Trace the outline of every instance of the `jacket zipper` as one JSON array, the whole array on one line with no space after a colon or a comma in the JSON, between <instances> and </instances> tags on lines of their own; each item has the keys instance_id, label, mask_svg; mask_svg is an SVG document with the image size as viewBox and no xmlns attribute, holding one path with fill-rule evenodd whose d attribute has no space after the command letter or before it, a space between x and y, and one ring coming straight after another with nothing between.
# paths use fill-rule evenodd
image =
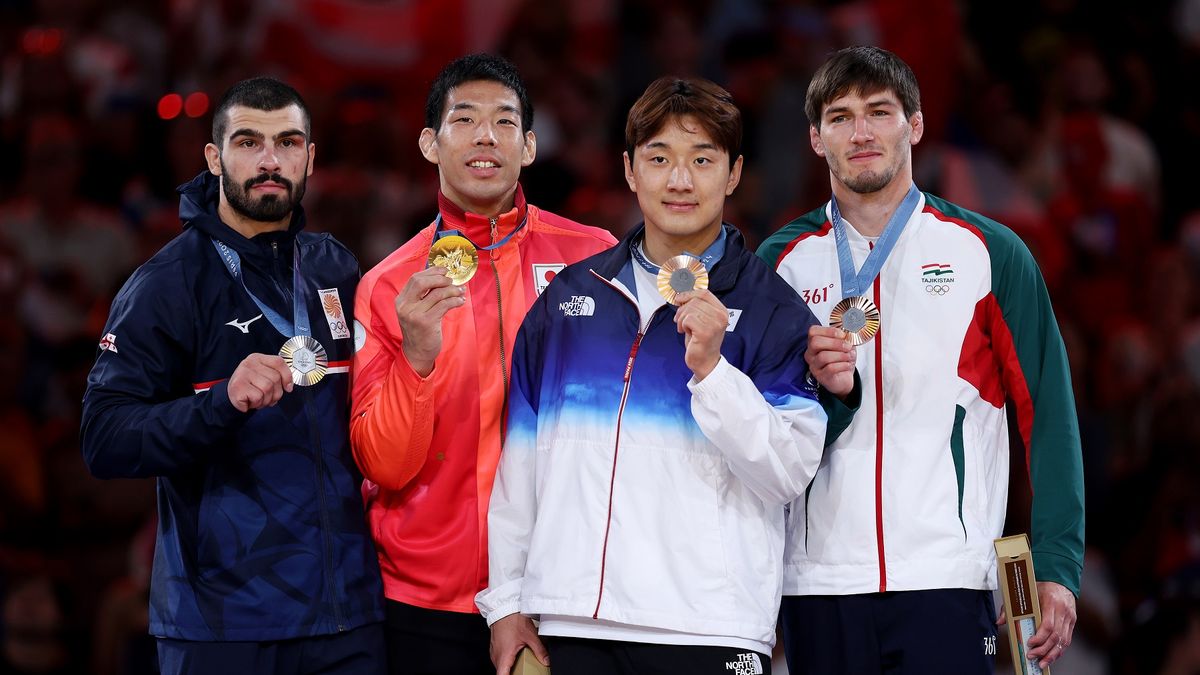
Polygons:
<instances>
[{"instance_id":1,"label":"jacket zipper","mask_svg":"<svg viewBox=\"0 0 1200 675\"><path fill-rule=\"evenodd\" d=\"M304 387L305 414L309 422L310 434L314 446L318 502L321 524L321 531L325 557L324 573L325 581L333 610L338 633L347 629L342 606L334 580L332 571L334 566L330 534L331 528L325 491L325 467L319 429L315 418L311 413L313 397L309 387Z\"/></svg>"},{"instance_id":2,"label":"jacket zipper","mask_svg":"<svg viewBox=\"0 0 1200 675\"><path fill-rule=\"evenodd\" d=\"M489 252L489 260L495 281L497 304L499 347L500 358L499 363L503 386L502 406L500 416L500 443L502 448L504 444L507 415L509 381L506 363L501 285L500 277L495 262L496 248ZM496 243L498 218L493 217L489 219L491 240L492 244Z\"/></svg>"},{"instance_id":3,"label":"jacket zipper","mask_svg":"<svg viewBox=\"0 0 1200 675\"><path fill-rule=\"evenodd\" d=\"M309 423L309 430L315 454L314 458L317 486L318 507L321 525L321 534L325 561L323 573L338 632L346 630L346 623L342 606L333 577L334 562L330 534L332 529L329 519L327 499L325 492L325 466L319 428L311 410L313 402L313 393L310 388L304 387L305 401L304 414ZM276 266L278 269L279 257L278 243L273 241L271 245ZM300 298L292 298L292 302L298 302ZM276 285L282 288L276 278ZM299 246L298 242L294 242L293 246Z\"/></svg>"},{"instance_id":4,"label":"jacket zipper","mask_svg":"<svg viewBox=\"0 0 1200 675\"><path fill-rule=\"evenodd\" d=\"M884 332L881 325L874 338L875 368L876 445L875 495L876 505L876 526L879 575L879 592L886 592L886 564L883 521L883 495L882 484L884 441L884 432L882 354L882 340ZM877 276L873 285L875 306L880 307L880 282Z\"/></svg>"},{"instance_id":5,"label":"jacket zipper","mask_svg":"<svg viewBox=\"0 0 1200 675\"><path fill-rule=\"evenodd\" d=\"M597 602L591 618L597 619L603 596L608 541L611 528L612 508L615 485L615 478L620 441L620 434L623 415L631 384L632 369L641 342L655 316L662 308L655 311L643 327L641 323L640 310L636 302L606 279L593 270L592 274L634 305L635 309L639 314L639 329L636 334L629 353L623 377L623 391L618 410L612 469L610 476L610 487L605 532L602 545L601 566Z\"/></svg>"},{"instance_id":6,"label":"jacket zipper","mask_svg":"<svg viewBox=\"0 0 1200 675\"><path fill-rule=\"evenodd\" d=\"M277 240L270 243L272 252L273 264L273 274L270 275L272 282L285 301L289 303L294 302L291 291L288 291L286 285L279 281L283 275L283 271L280 266L279 247ZM294 246L298 245L298 242L293 242Z\"/></svg>"},{"instance_id":7,"label":"jacket zipper","mask_svg":"<svg viewBox=\"0 0 1200 675\"><path fill-rule=\"evenodd\" d=\"M623 413L629 393L632 369L641 341L644 335L644 330L639 330L635 337L628 356L623 378L623 391L618 410L612 469L610 477L610 488L605 532L603 541L600 576L597 602L592 618L597 619L603 595L606 562L607 546L611 525L613 497L615 485L615 475L619 450L621 426Z\"/></svg>"}]
</instances>

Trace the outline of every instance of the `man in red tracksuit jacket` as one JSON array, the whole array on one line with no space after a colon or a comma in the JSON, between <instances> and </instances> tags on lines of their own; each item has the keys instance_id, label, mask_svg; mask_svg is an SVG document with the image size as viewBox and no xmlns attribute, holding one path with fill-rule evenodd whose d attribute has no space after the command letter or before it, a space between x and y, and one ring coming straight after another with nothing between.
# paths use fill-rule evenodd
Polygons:
<instances>
[{"instance_id":1,"label":"man in red tracksuit jacket","mask_svg":"<svg viewBox=\"0 0 1200 675\"><path fill-rule=\"evenodd\" d=\"M364 276L356 298L357 350L353 364L351 437L354 456L365 476L364 493L384 579L390 673L491 673L488 627L474 606L474 595L487 587L487 511L503 437L513 343L527 309L561 268L614 245L610 233L570 221L528 204L518 182L520 170L536 157L532 105L515 67L499 57L479 53L456 60L443 69L430 90L419 145L425 158L439 167L439 213L434 222ZM478 265L472 278L455 286L443 267L426 266L433 240L454 230L477 248Z\"/></svg>"}]
</instances>

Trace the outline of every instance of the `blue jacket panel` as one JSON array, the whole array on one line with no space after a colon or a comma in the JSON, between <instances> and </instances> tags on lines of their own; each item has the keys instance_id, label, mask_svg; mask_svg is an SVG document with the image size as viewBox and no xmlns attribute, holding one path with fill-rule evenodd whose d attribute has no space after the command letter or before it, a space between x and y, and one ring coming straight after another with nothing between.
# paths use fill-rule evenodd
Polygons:
<instances>
[{"instance_id":1,"label":"blue jacket panel","mask_svg":"<svg viewBox=\"0 0 1200 675\"><path fill-rule=\"evenodd\" d=\"M509 434L535 435L539 424L566 424L586 428L597 414L603 419L621 407L628 422L687 436L698 446L706 442L691 413L691 394L686 385L693 375L684 362L684 337L674 326L675 306L666 305L654 314L642 335L637 305L611 282L630 261L630 246L640 237L644 227L638 227L613 248L563 269L534 305L521 328L514 353ZM730 364L748 375L770 404L785 408L793 398L816 399L816 388L806 385L807 367L804 360L808 328L817 323L809 309L779 276L746 248L737 229L726 224L727 241L724 255L709 273L709 289L731 312L731 326L722 343L721 353ZM625 372L636 340L638 344L633 369L639 386L631 387L622 408ZM540 387L554 381L560 391L544 397ZM557 319L564 316L576 317L568 322ZM533 409L521 409L526 400Z\"/></svg>"},{"instance_id":2,"label":"blue jacket panel","mask_svg":"<svg viewBox=\"0 0 1200 675\"><path fill-rule=\"evenodd\" d=\"M184 231L133 274L115 299L84 399L81 448L89 468L98 478L157 476L159 522L151 590L150 629L153 634L185 640L265 641L334 633L382 619L382 594L376 556L364 519L358 474L348 444L348 368L354 346L349 332L359 268L354 256L330 235L302 233L304 214L298 207L288 230L245 238L221 222L216 213L219 179L206 172L180 188ZM299 245L303 300L313 336L327 350L330 372L313 387L296 387L274 406L242 414L228 401L227 380L250 353L277 354L287 338L263 314L249 294L292 321L293 247ZM217 238L239 253L244 284L232 275L212 243Z\"/></svg>"}]
</instances>

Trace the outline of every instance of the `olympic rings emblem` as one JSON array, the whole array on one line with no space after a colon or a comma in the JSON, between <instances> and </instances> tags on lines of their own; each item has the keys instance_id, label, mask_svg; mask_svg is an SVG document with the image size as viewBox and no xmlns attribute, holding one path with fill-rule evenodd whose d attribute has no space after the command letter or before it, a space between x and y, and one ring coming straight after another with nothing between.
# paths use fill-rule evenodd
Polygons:
<instances>
[{"instance_id":1,"label":"olympic rings emblem","mask_svg":"<svg viewBox=\"0 0 1200 675\"><path fill-rule=\"evenodd\" d=\"M949 292L950 288L949 284L927 284L924 289L931 295L935 294L941 296Z\"/></svg>"}]
</instances>

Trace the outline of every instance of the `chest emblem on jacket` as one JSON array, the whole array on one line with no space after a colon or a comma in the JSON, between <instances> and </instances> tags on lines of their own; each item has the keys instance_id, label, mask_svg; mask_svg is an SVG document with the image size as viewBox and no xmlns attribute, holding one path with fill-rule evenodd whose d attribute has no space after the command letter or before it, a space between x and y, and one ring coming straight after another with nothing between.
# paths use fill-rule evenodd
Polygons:
<instances>
[{"instance_id":1,"label":"chest emblem on jacket","mask_svg":"<svg viewBox=\"0 0 1200 675\"><path fill-rule=\"evenodd\" d=\"M594 299L589 296L580 296L576 295L571 297L571 299L560 303L559 307L563 312L565 316L594 316L595 304Z\"/></svg>"},{"instance_id":2,"label":"chest emblem on jacket","mask_svg":"<svg viewBox=\"0 0 1200 675\"><path fill-rule=\"evenodd\" d=\"M243 322L239 322L236 317L225 325L233 327L237 329L244 334L249 334L249 326L255 321L264 317L261 313L256 316Z\"/></svg>"},{"instance_id":3,"label":"chest emblem on jacket","mask_svg":"<svg viewBox=\"0 0 1200 675\"><path fill-rule=\"evenodd\" d=\"M337 287L331 289L318 289L321 300L321 304L333 339L347 339L352 336L346 321Z\"/></svg>"},{"instance_id":4,"label":"chest emblem on jacket","mask_svg":"<svg viewBox=\"0 0 1200 675\"><path fill-rule=\"evenodd\" d=\"M536 294L540 295L558 273L562 271L565 267L565 263L557 263L541 264L535 263L531 265Z\"/></svg>"},{"instance_id":5,"label":"chest emblem on jacket","mask_svg":"<svg viewBox=\"0 0 1200 675\"><path fill-rule=\"evenodd\" d=\"M942 296L947 294L955 281L954 272L950 263L929 263L921 266L920 281L927 293L934 296Z\"/></svg>"}]
</instances>

